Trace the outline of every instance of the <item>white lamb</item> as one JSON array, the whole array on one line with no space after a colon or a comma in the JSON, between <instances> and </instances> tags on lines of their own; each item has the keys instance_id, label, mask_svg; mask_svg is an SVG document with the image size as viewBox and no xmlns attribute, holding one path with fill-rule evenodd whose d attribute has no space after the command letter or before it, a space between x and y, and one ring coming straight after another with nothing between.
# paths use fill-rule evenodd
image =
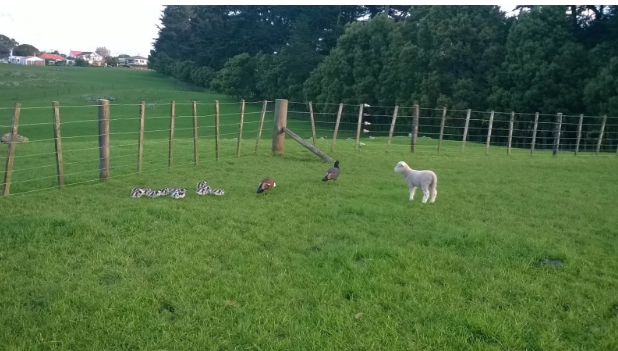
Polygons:
<instances>
[{"instance_id":1,"label":"white lamb","mask_svg":"<svg viewBox=\"0 0 618 351\"><path fill-rule=\"evenodd\" d=\"M435 200L437 195L437 176L433 171L427 170L422 170L420 171L411 169L405 161L399 161L395 167L394 171L403 175L409 187L410 194L409 201L413 200L415 191L418 186L422 189L423 193L422 203L426 203L429 197L432 204Z\"/></svg>"}]
</instances>

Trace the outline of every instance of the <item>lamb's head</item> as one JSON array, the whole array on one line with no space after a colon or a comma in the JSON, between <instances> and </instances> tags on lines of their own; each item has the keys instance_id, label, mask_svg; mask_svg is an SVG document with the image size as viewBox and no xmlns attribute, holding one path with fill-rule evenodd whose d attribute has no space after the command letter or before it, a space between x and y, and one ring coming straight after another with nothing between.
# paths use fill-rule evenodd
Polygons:
<instances>
[{"instance_id":1,"label":"lamb's head","mask_svg":"<svg viewBox=\"0 0 618 351\"><path fill-rule=\"evenodd\" d=\"M403 173L403 171L408 169L410 168L407 164L407 163L403 161L399 161L395 167L394 170L394 172L401 173Z\"/></svg>"}]
</instances>

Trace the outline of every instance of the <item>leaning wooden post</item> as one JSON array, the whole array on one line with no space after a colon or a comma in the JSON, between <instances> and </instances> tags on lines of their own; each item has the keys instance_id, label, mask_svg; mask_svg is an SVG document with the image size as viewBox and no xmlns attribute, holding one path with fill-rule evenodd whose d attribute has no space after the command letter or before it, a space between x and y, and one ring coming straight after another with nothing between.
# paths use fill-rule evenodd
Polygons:
<instances>
[{"instance_id":1,"label":"leaning wooden post","mask_svg":"<svg viewBox=\"0 0 618 351\"><path fill-rule=\"evenodd\" d=\"M145 101L141 101L140 106L139 112L140 118L139 134L138 145L138 174L141 174L142 170L143 158L143 150L144 134L145 112Z\"/></svg>"},{"instance_id":2,"label":"leaning wooden post","mask_svg":"<svg viewBox=\"0 0 618 351\"><path fill-rule=\"evenodd\" d=\"M468 109L464 128L462 144L461 153L465 152L464 151L468 131L469 123L471 115L471 109Z\"/></svg>"},{"instance_id":3,"label":"leaning wooden post","mask_svg":"<svg viewBox=\"0 0 618 351\"><path fill-rule=\"evenodd\" d=\"M20 113L21 105L16 102L14 109L12 123L11 134L11 138L8 144L8 150L4 175L3 192L3 196L8 196L10 192L10 186L13 166L16 141Z\"/></svg>"},{"instance_id":4,"label":"leaning wooden post","mask_svg":"<svg viewBox=\"0 0 618 351\"><path fill-rule=\"evenodd\" d=\"M411 152L415 153L416 149L417 141L417 137L419 128L420 114L420 109L419 105L414 105L415 110L414 113L413 128L411 142Z\"/></svg>"},{"instance_id":5,"label":"leaning wooden post","mask_svg":"<svg viewBox=\"0 0 618 351\"><path fill-rule=\"evenodd\" d=\"M535 113L535 118L534 123L532 140L531 145L531 154L535 153L534 152L536 140L537 131L539 115L539 111Z\"/></svg>"},{"instance_id":6,"label":"leaning wooden post","mask_svg":"<svg viewBox=\"0 0 618 351\"><path fill-rule=\"evenodd\" d=\"M193 124L194 140L194 161L195 165L197 165L199 156L198 155L198 133L197 112L197 101L193 100L192 103Z\"/></svg>"},{"instance_id":7,"label":"leaning wooden post","mask_svg":"<svg viewBox=\"0 0 618 351\"><path fill-rule=\"evenodd\" d=\"M389 136L386 149L387 153L389 150L389 149L394 131L394 127L395 128L398 111L398 106L395 106L393 117L391 124L390 130L389 132Z\"/></svg>"},{"instance_id":8,"label":"leaning wooden post","mask_svg":"<svg viewBox=\"0 0 618 351\"><path fill-rule=\"evenodd\" d=\"M294 133L285 127L281 128L285 134L286 134L306 148L318 156L327 161L330 163L336 161L329 156L325 154L315 147L314 147L299 136Z\"/></svg>"},{"instance_id":9,"label":"leaning wooden post","mask_svg":"<svg viewBox=\"0 0 618 351\"><path fill-rule=\"evenodd\" d=\"M99 167L100 171L100 180L105 181L109 178L110 168L110 163L109 126L110 113L109 108L109 101L104 99L100 99L99 102L99 151L100 163Z\"/></svg>"},{"instance_id":10,"label":"leaning wooden post","mask_svg":"<svg viewBox=\"0 0 618 351\"><path fill-rule=\"evenodd\" d=\"M445 106L443 109L443 113L441 121L440 132L439 136L438 153L440 152L441 147L443 138L445 122L447 112L447 108Z\"/></svg>"},{"instance_id":11,"label":"leaning wooden post","mask_svg":"<svg viewBox=\"0 0 618 351\"><path fill-rule=\"evenodd\" d=\"M486 143L486 152L485 154L487 157L488 153L490 144L492 127L493 123L494 115L494 111L491 111L490 119L488 129L488 131Z\"/></svg>"},{"instance_id":12,"label":"leaning wooden post","mask_svg":"<svg viewBox=\"0 0 618 351\"><path fill-rule=\"evenodd\" d=\"M580 143L582 130L583 120L584 115L582 114L580 114L580 116L577 134L576 145L575 155L577 155L579 151L579 147Z\"/></svg>"},{"instance_id":13,"label":"leaning wooden post","mask_svg":"<svg viewBox=\"0 0 618 351\"><path fill-rule=\"evenodd\" d=\"M356 137L356 143L355 150L357 151L359 150L360 138L360 134L362 125L362 121L363 111L364 104L360 104L359 110L358 121Z\"/></svg>"},{"instance_id":14,"label":"leaning wooden post","mask_svg":"<svg viewBox=\"0 0 618 351\"><path fill-rule=\"evenodd\" d=\"M596 151L596 155L598 155L600 151L601 146L604 132L605 127L607 118L607 115L604 115L602 122L602 124L598 141Z\"/></svg>"},{"instance_id":15,"label":"leaning wooden post","mask_svg":"<svg viewBox=\"0 0 618 351\"><path fill-rule=\"evenodd\" d=\"M313 147L317 147L316 140L316 134L314 118L313 110L312 106L312 102L309 102L309 109L310 119L312 130Z\"/></svg>"},{"instance_id":16,"label":"leaning wooden post","mask_svg":"<svg viewBox=\"0 0 618 351\"><path fill-rule=\"evenodd\" d=\"M260 121L257 138L256 141L255 153L257 154L258 153L258 149L259 143L261 136L267 107L267 101L266 99L263 103L263 106Z\"/></svg>"},{"instance_id":17,"label":"leaning wooden post","mask_svg":"<svg viewBox=\"0 0 618 351\"><path fill-rule=\"evenodd\" d=\"M560 140L561 131L562 117L562 113L558 113L557 116L555 134L554 140L553 155L557 155L559 150Z\"/></svg>"},{"instance_id":18,"label":"leaning wooden post","mask_svg":"<svg viewBox=\"0 0 618 351\"><path fill-rule=\"evenodd\" d=\"M331 146L331 152L333 152L337 137L340 121L342 115L343 103L340 103L338 112L336 120L335 130L334 131L333 138Z\"/></svg>"},{"instance_id":19,"label":"leaning wooden post","mask_svg":"<svg viewBox=\"0 0 618 351\"><path fill-rule=\"evenodd\" d=\"M272 153L277 154L283 154L284 148L285 139L285 135L282 129L287 126L288 99L277 99L275 105L275 117L273 128Z\"/></svg>"},{"instance_id":20,"label":"leaning wooden post","mask_svg":"<svg viewBox=\"0 0 618 351\"><path fill-rule=\"evenodd\" d=\"M215 99L215 153L216 159L218 162L219 158L219 101Z\"/></svg>"},{"instance_id":21,"label":"leaning wooden post","mask_svg":"<svg viewBox=\"0 0 618 351\"><path fill-rule=\"evenodd\" d=\"M237 141L237 147L236 154L238 158L240 155L240 151L242 139L242 133L244 121L245 102L244 98L241 102L240 114L239 129Z\"/></svg>"},{"instance_id":22,"label":"leaning wooden post","mask_svg":"<svg viewBox=\"0 0 618 351\"><path fill-rule=\"evenodd\" d=\"M171 101L170 112L170 124L169 145L169 169L171 169L173 165L173 148L175 120L175 101Z\"/></svg>"},{"instance_id":23,"label":"leaning wooden post","mask_svg":"<svg viewBox=\"0 0 618 351\"><path fill-rule=\"evenodd\" d=\"M509 123L509 133L508 140L507 155L510 155L511 151L512 141L513 130L515 114L514 111L512 111L511 116Z\"/></svg>"},{"instance_id":24,"label":"leaning wooden post","mask_svg":"<svg viewBox=\"0 0 618 351\"><path fill-rule=\"evenodd\" d=\"M55 148L57 169L58 183L59 188L63 189L64 185L64 179L63 162L61 142L60 121L59 109L59 105L57 101L52 102L53 111L54 127L54 132Z\"/></svg>"}]
</instances>

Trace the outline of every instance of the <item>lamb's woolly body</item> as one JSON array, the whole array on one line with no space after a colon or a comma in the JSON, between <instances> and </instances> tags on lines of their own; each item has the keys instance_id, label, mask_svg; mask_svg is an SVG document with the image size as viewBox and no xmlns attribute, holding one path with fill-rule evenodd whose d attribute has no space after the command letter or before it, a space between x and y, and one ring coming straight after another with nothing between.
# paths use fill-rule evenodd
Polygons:
<instances>
[{"instance_id":1,"label":"lamb's woolly body","mask_svg":"<svg viewBox=\"0 0 618 351\"><path fill-rule=\"evenodd\" d=\"M405 162L401 161L395 166L394 171L402 174L404 178L405 178L409 188L410 194L409 201L413 200L416 188L420 187L423 192L423 197L422 202L426 203L428 198L432 204L437 196L437 176L433 171L427 170L412 170Z\"/></svg>"}]
</instances>

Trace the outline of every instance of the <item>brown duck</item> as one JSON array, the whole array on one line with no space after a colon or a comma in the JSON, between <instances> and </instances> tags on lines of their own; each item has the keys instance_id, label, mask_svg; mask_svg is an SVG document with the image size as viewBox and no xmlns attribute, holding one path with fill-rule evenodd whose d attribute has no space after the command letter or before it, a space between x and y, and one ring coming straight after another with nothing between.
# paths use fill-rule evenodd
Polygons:
<instances>
[{"instance_id":1,"label":"brown duck","mask_svg":"<svg viewBox=\"0 0 618 351\"><path fill-rule=\"evenodd\" d=\"M265 191L266 190L276 187L276 183L275 183L274 179L270 178L265 178L260 181L257 191L257 193L261 193Z\"/></svg>"}]
</instances>

